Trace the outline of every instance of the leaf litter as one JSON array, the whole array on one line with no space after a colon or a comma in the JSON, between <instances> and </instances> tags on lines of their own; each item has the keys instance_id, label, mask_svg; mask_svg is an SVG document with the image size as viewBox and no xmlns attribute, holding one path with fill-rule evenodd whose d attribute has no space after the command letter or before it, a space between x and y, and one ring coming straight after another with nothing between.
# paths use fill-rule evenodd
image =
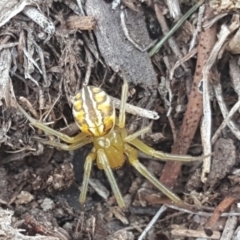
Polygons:
<instances>
[{"instance_id":1,"label":"leaf litter","mask_svg":"<svg viewBox=\"0 0 240 240\"><path fill-rule=\"evenodd\" d=\"M239 37L239 2L230 0L227 4L223 1L211 1L205 4L199 0L196 6L192 1L173 2L166 0L166 5L147 0L104 1L88 0L84 4L80 1L51 1L5 0L0 3L0 97L0 136L1 150L0 185L2 190L0 196L0 239L160 239L237 239L239 232L236 222L239 221L239 137ZM17 102L24 106L35 117L50 126L68 133L75 134L78 130L74 125L71 113L71 98L82 86L90 84L103 87L113 98L117 108L119 104L121 81L117 73L123 69L130 85L128 103L127 127L131 131L149 125L149 119L154 120L151 131L141 137L150 145L160 150L177 154L207 155L202 164L182 166L178 163L159 163L151 170L160 180L180 195L185 202L191 205L191 209L183 209L173 206L139 175L127 166L114 172L129 209L126 213L117 208L106 178L102 172L93 170L92 179L96 179L90 187L86 206L79 208L78 197L82 179L84 159L89 149L88 147L72 152L63 152L39 144L33 139L44 134L40 131L32 128L17 109ZM186 12L194 10L176 29L171 28ZM151 169L151 160L141 156L142 161ZM162 38L166 38L160 49L154 47Z\"/></svg>"}]
</instances>

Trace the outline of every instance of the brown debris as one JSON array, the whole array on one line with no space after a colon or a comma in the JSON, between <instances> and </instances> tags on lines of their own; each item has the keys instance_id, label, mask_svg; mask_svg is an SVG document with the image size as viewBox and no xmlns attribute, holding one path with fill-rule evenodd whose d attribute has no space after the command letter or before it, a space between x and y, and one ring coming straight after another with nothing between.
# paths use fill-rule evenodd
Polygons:
<instances>
[{"instance_id":1,"label":"brown debris","mask_svg":"<svg viewBox=\"0 0 240 240\"><path fill-rule=\"evenodd\" d=\"M93 17L89 16L70 16L66 21L66 27L71 30L94 30L97 24L96 20Z\"/></svg>"},{"instance_id":2,"label":"brown debris","mask_svg":"<svg viewBox=\"0 0 240 240\"><path fill-rule=\"evenodd\" d=\"M24 240L58 240L60 239L56 237L52 237L48 236L48 237L38 235L36 236L30 236L24 235L24 232L20 229L18 229L15 225L14 227L12 223L14 218L13 215L13 211L8 210L0 208L0 231L1 229L0 238L2 240L9 240L13 239Z\"/></svg>"},{"instance_id":3,"label":"brown debris","mask_svg":"<svg viewBox=\"0 0 240 240\"><path fill-rule=\"evenodd\" d=\"M220 239L220 232L218 231L213 231L211 236L209 236L202 230L183 229L179 228L180 229L173 229L171 232L172 235L175 236L179 236L191 238L201 238L206 239L204 238L211 239Z\"/></svg>"},{"instance_id":4,"label":"brown debris","mask_svg":"<svg viewBox=\"0 0 240 240\"><path fill-rule=\"evenodd\" d=\"M240 5L238 0L237 1L235 0L230 0L226 1L222 0L210 0L209 3L209 5L215 10L213 11L220 12L227 12L238 9L240 8Z\"/></svg>"},{"instance_id":5,"label":"brown debris","mask_svg":"<svg viewBox=\"0 0 240 240\"><path fill-rule=\"evenodd\" d=\"M67 232L62 229L53 229L53 228L48 226L46 222L40 222L35 219L34 216L30 215L27 215L25 218L25 223L32 227L36 233L47 236L55 237L59 239L60 240L70 240L70 236L67 233Z\"/></svg>"},{"instance_id":6,"label":"brown debris","mask_svg":"<svg viewBox=\"0 0 240 240\"><path fill-rule=\"evenodd\" d=\"M106 238L106 240L127 240L125 239L130 240L134 240L134 235L132 233L125 230L120 230L122 231L118 231L111 235Z\"/></svg>"},{"instance_id":7,"label":"brown debris","mask_svg":"<svg viewBox=\"0 0 240 240\"><path fill-rule=\"evenodd\" d=\"M140 188L138 191L138 195L139 201L142 207L143 206L152 205L150 206L165 204L171 204L171 200L170 200L164 196L158 193L160 192L149 189L145 188Z\"/></svg>"},{"instance_id":8,"label":"brown debris","mask_svg":"<svg viewBox=\"0 0 240 240\"><path fill-rule=\"evenodd\" d=\"M207 234L211 236L212 232L215 228L215 226L222 213L229 209L232 204L235 203L236 199L236 198L228 196L229 197L224 198L220 203L215 209L212 216L208 221L205 226L206 230L209 234Z\"/></svg>"}]
</instances>

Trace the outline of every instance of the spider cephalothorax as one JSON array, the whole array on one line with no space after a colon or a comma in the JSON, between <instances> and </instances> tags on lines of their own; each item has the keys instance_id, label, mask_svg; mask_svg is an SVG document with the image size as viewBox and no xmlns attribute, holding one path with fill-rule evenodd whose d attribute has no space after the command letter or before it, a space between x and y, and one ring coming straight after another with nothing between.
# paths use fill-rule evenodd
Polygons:
<instances>
[{"instance_id":1,"label":"spider cephalothorax","mask_svg":"<svg viewBox=\"0 0 240 240\"><path fill-rule=\"evenodd\" d=\"M89 143L93 143L93 147L91 151L87 156L84 167L84 174L80 199L81 204L85 203L89 180L93 162L96 161L98 168L104 170L108 179L118 204L121 208L125 208L125 204L122 196L115 179L112 170L122 166L127 158L131 165L142 175L146 178L161 191L176 203L182 203L180 198L159 182L159 180L150 173L147 169L138 159L138 151L141 151L157 159L166 160L173 160L189 162L199 160L198 158L186 155L178 155L168 154L154 149L148 146L137 138L148 130L148 127L140 130L128 136L125 126L125 111L128 89L128 85L125 80L122 88L121 103L119 113L118 119L115 114L115 109L111 101L111 97L100 88L92 86L83 87L76 95L73 99L73 113L75 120L81 131L77 136L71 137L46 126L28 115L24 109L19 106L19 108L33 126L43 130L46 134L55 136L68 144L58 142L60 141L46 140L37 140L43 143L65 150L74 150L83 146Z\"/></svg>"}]
</instances>

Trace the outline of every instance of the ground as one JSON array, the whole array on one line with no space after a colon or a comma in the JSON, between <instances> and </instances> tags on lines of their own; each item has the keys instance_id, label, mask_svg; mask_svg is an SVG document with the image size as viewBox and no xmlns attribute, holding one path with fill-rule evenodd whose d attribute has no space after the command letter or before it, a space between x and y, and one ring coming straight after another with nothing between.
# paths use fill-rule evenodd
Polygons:
<instances>
[{"instance_id":1,"label":"ground","mask_svg":"<svg viewBox=\"0 0 240 240\"><path fill-rule=\"evenodd\" d=\"M96 0L87 0L82 10L74 1L42 1L40 5L36 2L22 11L19 2L8 1L16 7L6 9L0 4L0 27L1 34L0 71L1 75L0 90L1 123L0 134L0 189L0 239L130 239L143 239L144 230L160 209L164 211L153 223L145 239L203 239L237 239L239 215L236 203L239 197L239 112L239 99L238 30L239 8L230 1L228 6L221 6L221 2L210 1L211 9L207 4L204 8L197 6L194 13L156 50L157 43L181 20L176 20L166 4L143 1L126 0L122 1L125 8L113 7L112 1ZM79 132L72 115L72 98L83 85L99 86L115 99L120 99L123 71L129 84L128 103L141 108L137 113L128 110L127 119L127 129L131 133L152 123L152 130L143 136L141 140L160 151L197 156L205 155L204 161L183 165L175 162L167 163L156 161L140 154L140 160L151 172L178 195L189 205L187 209L176 206L149 183L128 164L114 172L128 209L123 212L117 205L104 172L93 166L86 204L81 207L78 200L82 181L84 161L91 148L89 145L74 151L66 152L41 144L36 138L54 139L31 125L18 108L18 103L33 117L53 128L72 136ZM183 15L193 6L193 1L183 1L180 6ZM237 215L230 217L219 217L222 212ZM217 17L220 17L208 28L202 28ZM11 14L7 11L12 11L14 16L5 21ZM27 6L27 1L19 1ZM207 166L211 158L211 167ZM227 230L233 235L226 235ZM235 9L234 15L229 11ZM146 115L143 109L148 111Z\"/></svg>"}]
</instances>

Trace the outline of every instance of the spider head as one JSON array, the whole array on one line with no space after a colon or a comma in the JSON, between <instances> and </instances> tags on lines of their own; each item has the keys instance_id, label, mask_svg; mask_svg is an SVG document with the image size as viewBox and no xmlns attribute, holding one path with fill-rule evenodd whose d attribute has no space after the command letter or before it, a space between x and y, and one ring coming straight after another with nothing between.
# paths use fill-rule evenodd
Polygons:
<instances>
[{"instance_id":1,"label":"spider head","mask_svg":"<svg viewBox=\"0 0 240 240\"><path fill-rule=\"evenodd\" d=\"M81 131L91 136L97 137L101 137L106 135L114 126L115 122L115 109L112 104L110 96L100 88L92 86L86 86L81 89L75 96L73 99L73 116Z\"/></svg>"}]
</instances>

